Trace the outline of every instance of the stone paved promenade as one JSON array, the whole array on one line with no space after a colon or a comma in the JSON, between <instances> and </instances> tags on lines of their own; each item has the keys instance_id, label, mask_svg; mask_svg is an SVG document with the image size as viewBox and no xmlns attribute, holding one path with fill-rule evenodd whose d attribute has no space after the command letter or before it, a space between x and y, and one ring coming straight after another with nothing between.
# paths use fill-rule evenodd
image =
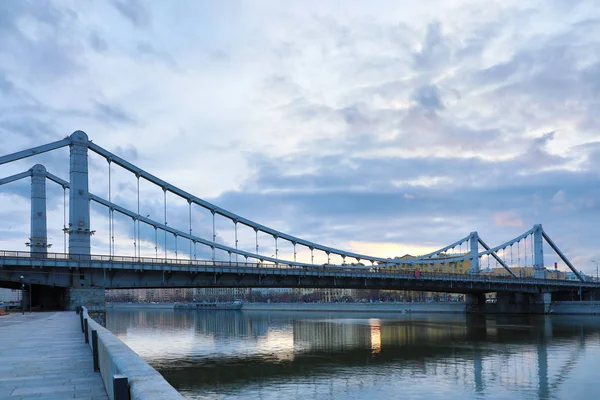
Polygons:
<instances>
[{"instance_id":1,"label":"stone paved promenade","mask_svg":"<svg viewBox=\"0 0 600 400\"><path fill-rule=\"evenodd\" d=\"M47 312L49 313L15 314L0 317L0 400L9 399L40 399L49 400L75 398L80 399L108 399L100 374L93 371L93 362L90 348L84 342L84 336L81 330L79 316L74 312Z\"/></svg>"}]
</instances>

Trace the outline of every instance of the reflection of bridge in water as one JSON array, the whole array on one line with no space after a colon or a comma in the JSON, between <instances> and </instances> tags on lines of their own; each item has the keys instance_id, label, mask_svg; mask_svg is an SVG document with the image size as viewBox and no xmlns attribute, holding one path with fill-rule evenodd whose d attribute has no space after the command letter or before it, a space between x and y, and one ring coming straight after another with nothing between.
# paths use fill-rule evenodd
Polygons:
<instances>
[{"instance_id":1,"label":"reflection of bridge in water","mask_svg":"<svg viewBox=\"0 0 600 400\"><path fill-rule=\"evenodd\" d=\"M464 316L414 315L391 319L387 317L373 318L373 314L351 314L351 318L346 319L324 313L295 313L193 312L115 311L109 319L109 327L135 349L136 335L144 336L146 332L162 329L161 343L153 343L169 353L168 361L162 360L160 351L153 351L148 358L176 387L201 387L218 382L236 387L262 380L309 378L317 379L358 368L369 368L384 365L396 374L414 374L417 370L423 374L448 376L465 386L483 392L488 385L497 384L508 390L519 390L536 385L539 399L548 398L550 393L559 389L577 364L589 337L600 335L600 320L579 321L568 317L513 317L477 318ZM191 344L180 354L169 347L169 333L178 331L190 337ZM560 357L548 356L558 345L563 349ZM129 337L127 328L135 328L135 334ZM233 342L240 342L231 348Z\"/></svg>"}]
</instances>

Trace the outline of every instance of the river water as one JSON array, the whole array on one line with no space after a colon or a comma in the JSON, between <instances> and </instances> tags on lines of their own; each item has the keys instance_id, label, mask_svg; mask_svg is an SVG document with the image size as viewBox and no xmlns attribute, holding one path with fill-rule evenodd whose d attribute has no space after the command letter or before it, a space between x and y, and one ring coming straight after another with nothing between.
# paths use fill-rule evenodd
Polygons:
<instances>
[{"instance_id":1,"label":"river water","mask_svg":"<svg viewBox=\"0 0 600 400\"><path fill-rule=\"evenodd\" d=\"M111 310L107 312L107 327L161 373L185 398L195 399L484 399L600 399L600 317L550 316L496 316L476 317L452 314L406 314L209 311L142 310Z\"/></svg>"}]
</instances>

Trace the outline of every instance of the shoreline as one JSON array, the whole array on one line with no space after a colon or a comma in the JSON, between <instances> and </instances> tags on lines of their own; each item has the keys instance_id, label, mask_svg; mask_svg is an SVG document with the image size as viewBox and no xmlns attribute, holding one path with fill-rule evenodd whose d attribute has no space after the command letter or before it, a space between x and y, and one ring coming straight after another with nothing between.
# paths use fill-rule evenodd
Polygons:
<instances>
[{"instance_id":1,"label":"shoreline","mask_svg":"<svg viewBox=\"0 0 600 400\"><path fill-rule=\"evenodd\" d=\"M393 302L388 303L244 303L240 311L306 311L329 312L379 312L402 313L466 313L466 303L460 302ZM174 310L174 303L161 303L157 304L141 303L107 303L106 309L143 309ZM232 311L230 310L218 310L221 311Z\"/></svg>"},{"instance_id":2,"label":"shoreline","mask_svg":"<svg viewBox=\"0 0 600 400\"><path fill-rule=\"evenodd\" d=\"M462 302L386 302L384 303L244 303L240 311L274 311L297 312L303 311L322 312L357 312L412 313L424 313L467 314L466 303ZM563 315L600 315L600 301L564 301L560 302L552 302L550 314ZM135 309L174 310L175 303L106 303L106 309L129 310ZM223 309L217 311L239 311Z\"/></svg>"}]
</instances>

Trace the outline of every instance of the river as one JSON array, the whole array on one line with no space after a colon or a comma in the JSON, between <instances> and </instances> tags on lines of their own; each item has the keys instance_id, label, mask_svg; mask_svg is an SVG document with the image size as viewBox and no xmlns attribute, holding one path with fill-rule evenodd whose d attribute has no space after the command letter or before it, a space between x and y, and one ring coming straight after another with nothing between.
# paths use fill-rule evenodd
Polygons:
<instances>
[{"instance_id":1,"label":"river","mask_svg":"<svg viewBox=\"0 0 600 400\"><path fill-rule=\"evenodd\" d=\"M107 311L107 327L157 370L185 397L191 399L434 399L583 399L598 398L600 361L600 316L496 316L476 317L459 314L402 314L287 312L136 310L114 310Z\"/></svg>"}]
</instances>

